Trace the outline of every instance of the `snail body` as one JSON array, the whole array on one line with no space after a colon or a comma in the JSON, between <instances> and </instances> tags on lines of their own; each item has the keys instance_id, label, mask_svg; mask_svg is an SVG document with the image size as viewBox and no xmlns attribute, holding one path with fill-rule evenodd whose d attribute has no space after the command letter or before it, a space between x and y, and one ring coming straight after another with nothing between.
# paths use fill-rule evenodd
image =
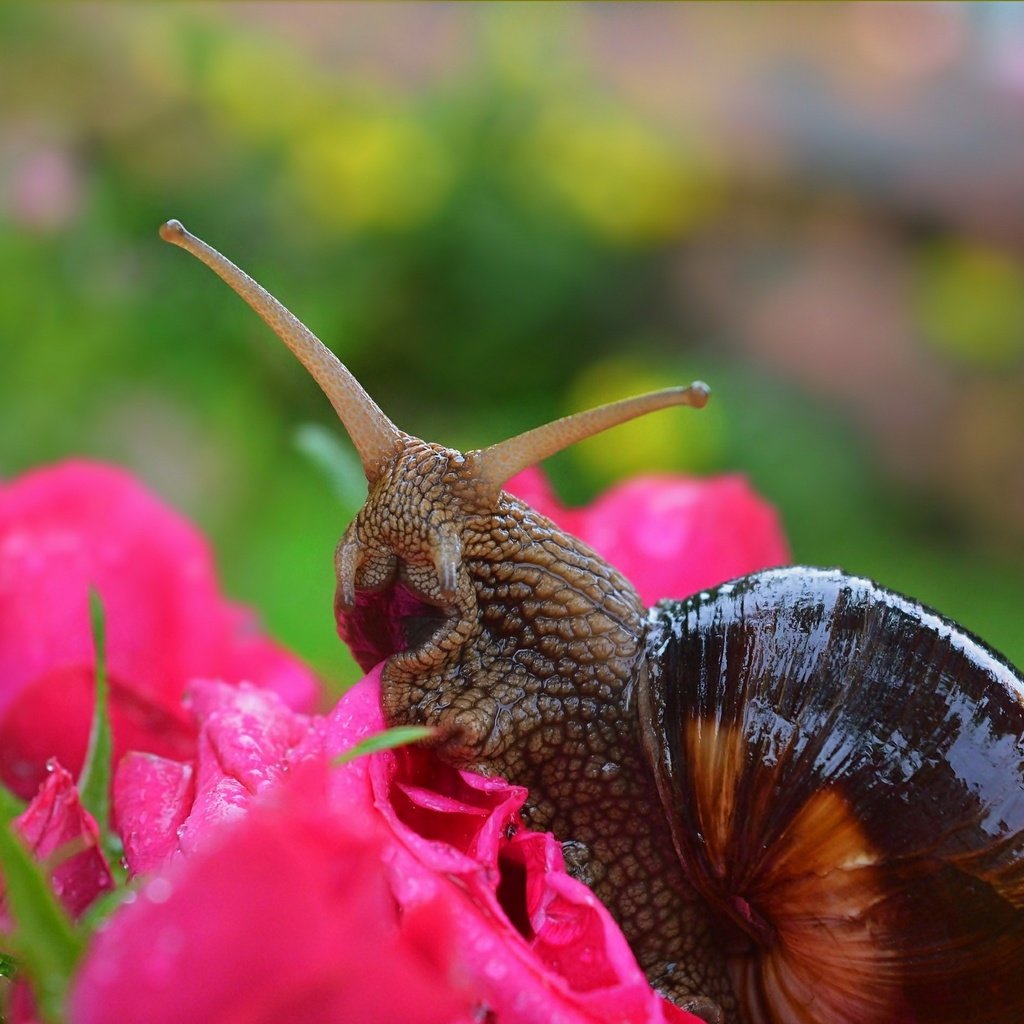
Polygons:
<instances>
[{"instance_id":1,"label":"snail body","mask_svg":"<svg viewBox=\"0 0 1024 1024\"><path fill-rule=\"evenodd\" d=\"M306 365L333 403L360 454L369 484L368 500L338 542L335 610L340 634L366 669L384 659L381 700L390 723L434 725L438 755L457 766L502 776L529 789L526 823L565 839L567 861L612 910L654 986L705 1019L733 1024L967 1024L1024 1019L1024 680L999 657L948 621L876 585L838 572L798 568L755 574L682 602L662 602L648 612L627 580L578 540L501 489L513 474L586 436L667 405L704 405L704 385L667 389L565 418L480 451L463 453L416 439L394 426L335 357L278 302L219 254L170 221L160 233L207 263L257 311Z\"/></svg>"}]
</instances>

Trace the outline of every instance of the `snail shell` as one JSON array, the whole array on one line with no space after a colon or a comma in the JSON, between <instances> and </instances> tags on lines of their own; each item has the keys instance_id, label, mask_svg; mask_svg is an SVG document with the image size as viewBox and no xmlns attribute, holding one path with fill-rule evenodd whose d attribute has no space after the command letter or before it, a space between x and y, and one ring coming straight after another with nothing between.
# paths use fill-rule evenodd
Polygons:
<instances>
[{"instance_id":1,"label":"snail shell","mask_svg":"<svg viewBox=\"0 0 1024 1024\"><path fill-rule=\"evenodd\" d=\"M832 571L798 568L755 574L682 602L665 602L652 609L646 684L640 688L640 712L644 742L684 870L721 920L733 983L748 1022L983 1024L1024 1020L1024 680L992 651L946 619L867 580Z\"/></svg>"}]
</instances>

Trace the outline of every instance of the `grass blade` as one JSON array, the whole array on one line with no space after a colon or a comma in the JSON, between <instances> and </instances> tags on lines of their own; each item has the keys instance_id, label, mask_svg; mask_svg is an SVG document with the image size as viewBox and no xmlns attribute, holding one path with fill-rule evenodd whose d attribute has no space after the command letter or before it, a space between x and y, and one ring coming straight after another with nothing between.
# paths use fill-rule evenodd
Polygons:
<instances>
[{"instance_id":1,"label":"grass blade","mask_svg":"<svg viewBox=\"0 0 1024 1024\"><path fill-rule=\"evenodd\" d=\"M83 949L83 942L55 896L42 869L14 831L11 822L18 810L17 801L4 789L0 788L0 815L4 819L0 827L0 870L4 878L7 906L14 925L12 939L19 961L32 981L40 1012L47 1021L59 1022L64 994Z\"/></svg>"},{"instance_id":2,"label":"grass blade","mask_svg":"<svg viewBox=\"0 0 1024 1024\"><path fill-rule=\"evenodd\" d=\"M423 726L400 726L373 734L347 750L333 760L336 765L345 764L359 757L412 743L432 737L435 733L434 728Z\"/></svg>"},{"instance_id":3,"label":"grass blade","mask_svg":"<svg viewBox=\"0 0 1024 1024\"><path fill-rule=\"evenodd\" d=\"M109 849L110 792L113 750L113 742L109 711L109 689L106 665L106 641L105 616L101 597L95 589L90 589L89 597L90 615L96 660L95 677L95 702L86 759L77 784L82 805L95 819L100 829L104 850Z\"/></svg>"},{"instance_id":4,"label":"grass blade","mask_svg":"<svg viewBox=\"0 0 1024 1024\"><path fill-rule=\"evenodd\" d=\"M16 976L18 968L17 960L12 956L4 952L0 952L0 977L4 977L10 979Z\"/></svg>"},{"instance_id":5,"label":"grass blade","mask_svg":"<svg viewBox=\"0 0 1024 1024\"><path fill-rule=\"evenodd\" d=\"M353 449L341 442L336 434L317 424L305 424L296 431L295 440L296 447L320 470L330 483L335 494L345 508L357 509L365 502L367 491L366 475Z\"/></svg>"}]
</instances>

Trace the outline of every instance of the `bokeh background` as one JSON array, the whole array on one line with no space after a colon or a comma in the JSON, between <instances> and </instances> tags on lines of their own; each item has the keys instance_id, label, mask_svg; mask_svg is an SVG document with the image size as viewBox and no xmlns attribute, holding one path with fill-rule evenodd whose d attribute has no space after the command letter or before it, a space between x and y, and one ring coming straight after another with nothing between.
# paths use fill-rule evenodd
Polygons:
<instances>
[{"instance_id":1,"label":"bokeh background","mask_svg":"<svg viewBox=\"0 0 1024 1024\"><path fill-rule=\"evenodd\" d=\"M329 407L289 354L210 272L156 239L157 224L175 215L258 277L330 343L401 427L430 439L470 449L599 401L700 376L716 390L706 412L671 411L580 446L547 464L562 498L577 503L634 471L743 472L780 508L798 561L860 571L942 609L1024 665L1024 6L1017 4L181 4L0 6L0 475L80 454L126 465L199 523L212 539L229 593L259 608L269 627L339 685L355 676L331 623L332 545L363 496L357 468L323 469L342 452Z\"/></svg>"}]
</instances>

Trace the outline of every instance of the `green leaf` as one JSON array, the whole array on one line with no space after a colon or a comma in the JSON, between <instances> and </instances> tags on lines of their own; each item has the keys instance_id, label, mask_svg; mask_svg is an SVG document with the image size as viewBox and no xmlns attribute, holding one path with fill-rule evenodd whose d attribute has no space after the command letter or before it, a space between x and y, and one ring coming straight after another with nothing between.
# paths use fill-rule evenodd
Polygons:
<instances>
[{"instance_id":1,"label":"green leaf","mask_svg":"<svg viewBox=\"0 0 1024 1024\"><path fill-rule=\"evenodd\" d=\"M32 980L39 1008L44 1018L56 1024L67 986L84 947L84 943L56 898L42 869L14 831L9 821L16 806L15 798L5 789L0 788L0 812L6 822L0 826L0 868L5 882L7 906L14 925L12 939L21 963Z\"/></svg>"},{"instance_id":2,"label":"green leaf","mask_svg":"<svg viewBox=\"0 0 1024 1024\"><path fill-rule=\"evenodd\" d=\"M350 446L343 444L335 433L317 424L305 424L296 431L295 442L297 447L327 478L340 501L346 508L357 509L365 502L367 490L366 476L358 458Z\"/></svg>"},{"instance_id":3,"label":"green leaf","mask_svg":"<svg viewBox=\"0 0 1024 1024\"><path fill-rule=\"evenodd\" d=\"M358 743L333 760L336 765L347 763L359 757L405 745L432 737L435 733L434 728L423 726L402 726L385 730L372 735Z\"/></svg>"},{"instance_id":4,"label":"green leaf","mask_svg":"<svg viewBox=\"0 0 1024 1024\"><path fill-rule=\"evenodd\" d=\"M0 977L14 978L18 970L18 963L15 957L0 951Z\"/></svg>"},{"instance_id":5,"label":"green leaf","mask_svg":"<svg viewBox=\"0 0 1024 1024\"><path fill-rule=\"evenodd\" d=\"M109 689L106 666L105 619L101 596L92 587L89 594L90 614L96 661L95 676L95 702L88 747L84 766L78 782L78 789L83 806L94 817L100 830L104 850L109 849L110 792L113 750L113 742L109 711Z\"/></svg>"}]
</instances>

